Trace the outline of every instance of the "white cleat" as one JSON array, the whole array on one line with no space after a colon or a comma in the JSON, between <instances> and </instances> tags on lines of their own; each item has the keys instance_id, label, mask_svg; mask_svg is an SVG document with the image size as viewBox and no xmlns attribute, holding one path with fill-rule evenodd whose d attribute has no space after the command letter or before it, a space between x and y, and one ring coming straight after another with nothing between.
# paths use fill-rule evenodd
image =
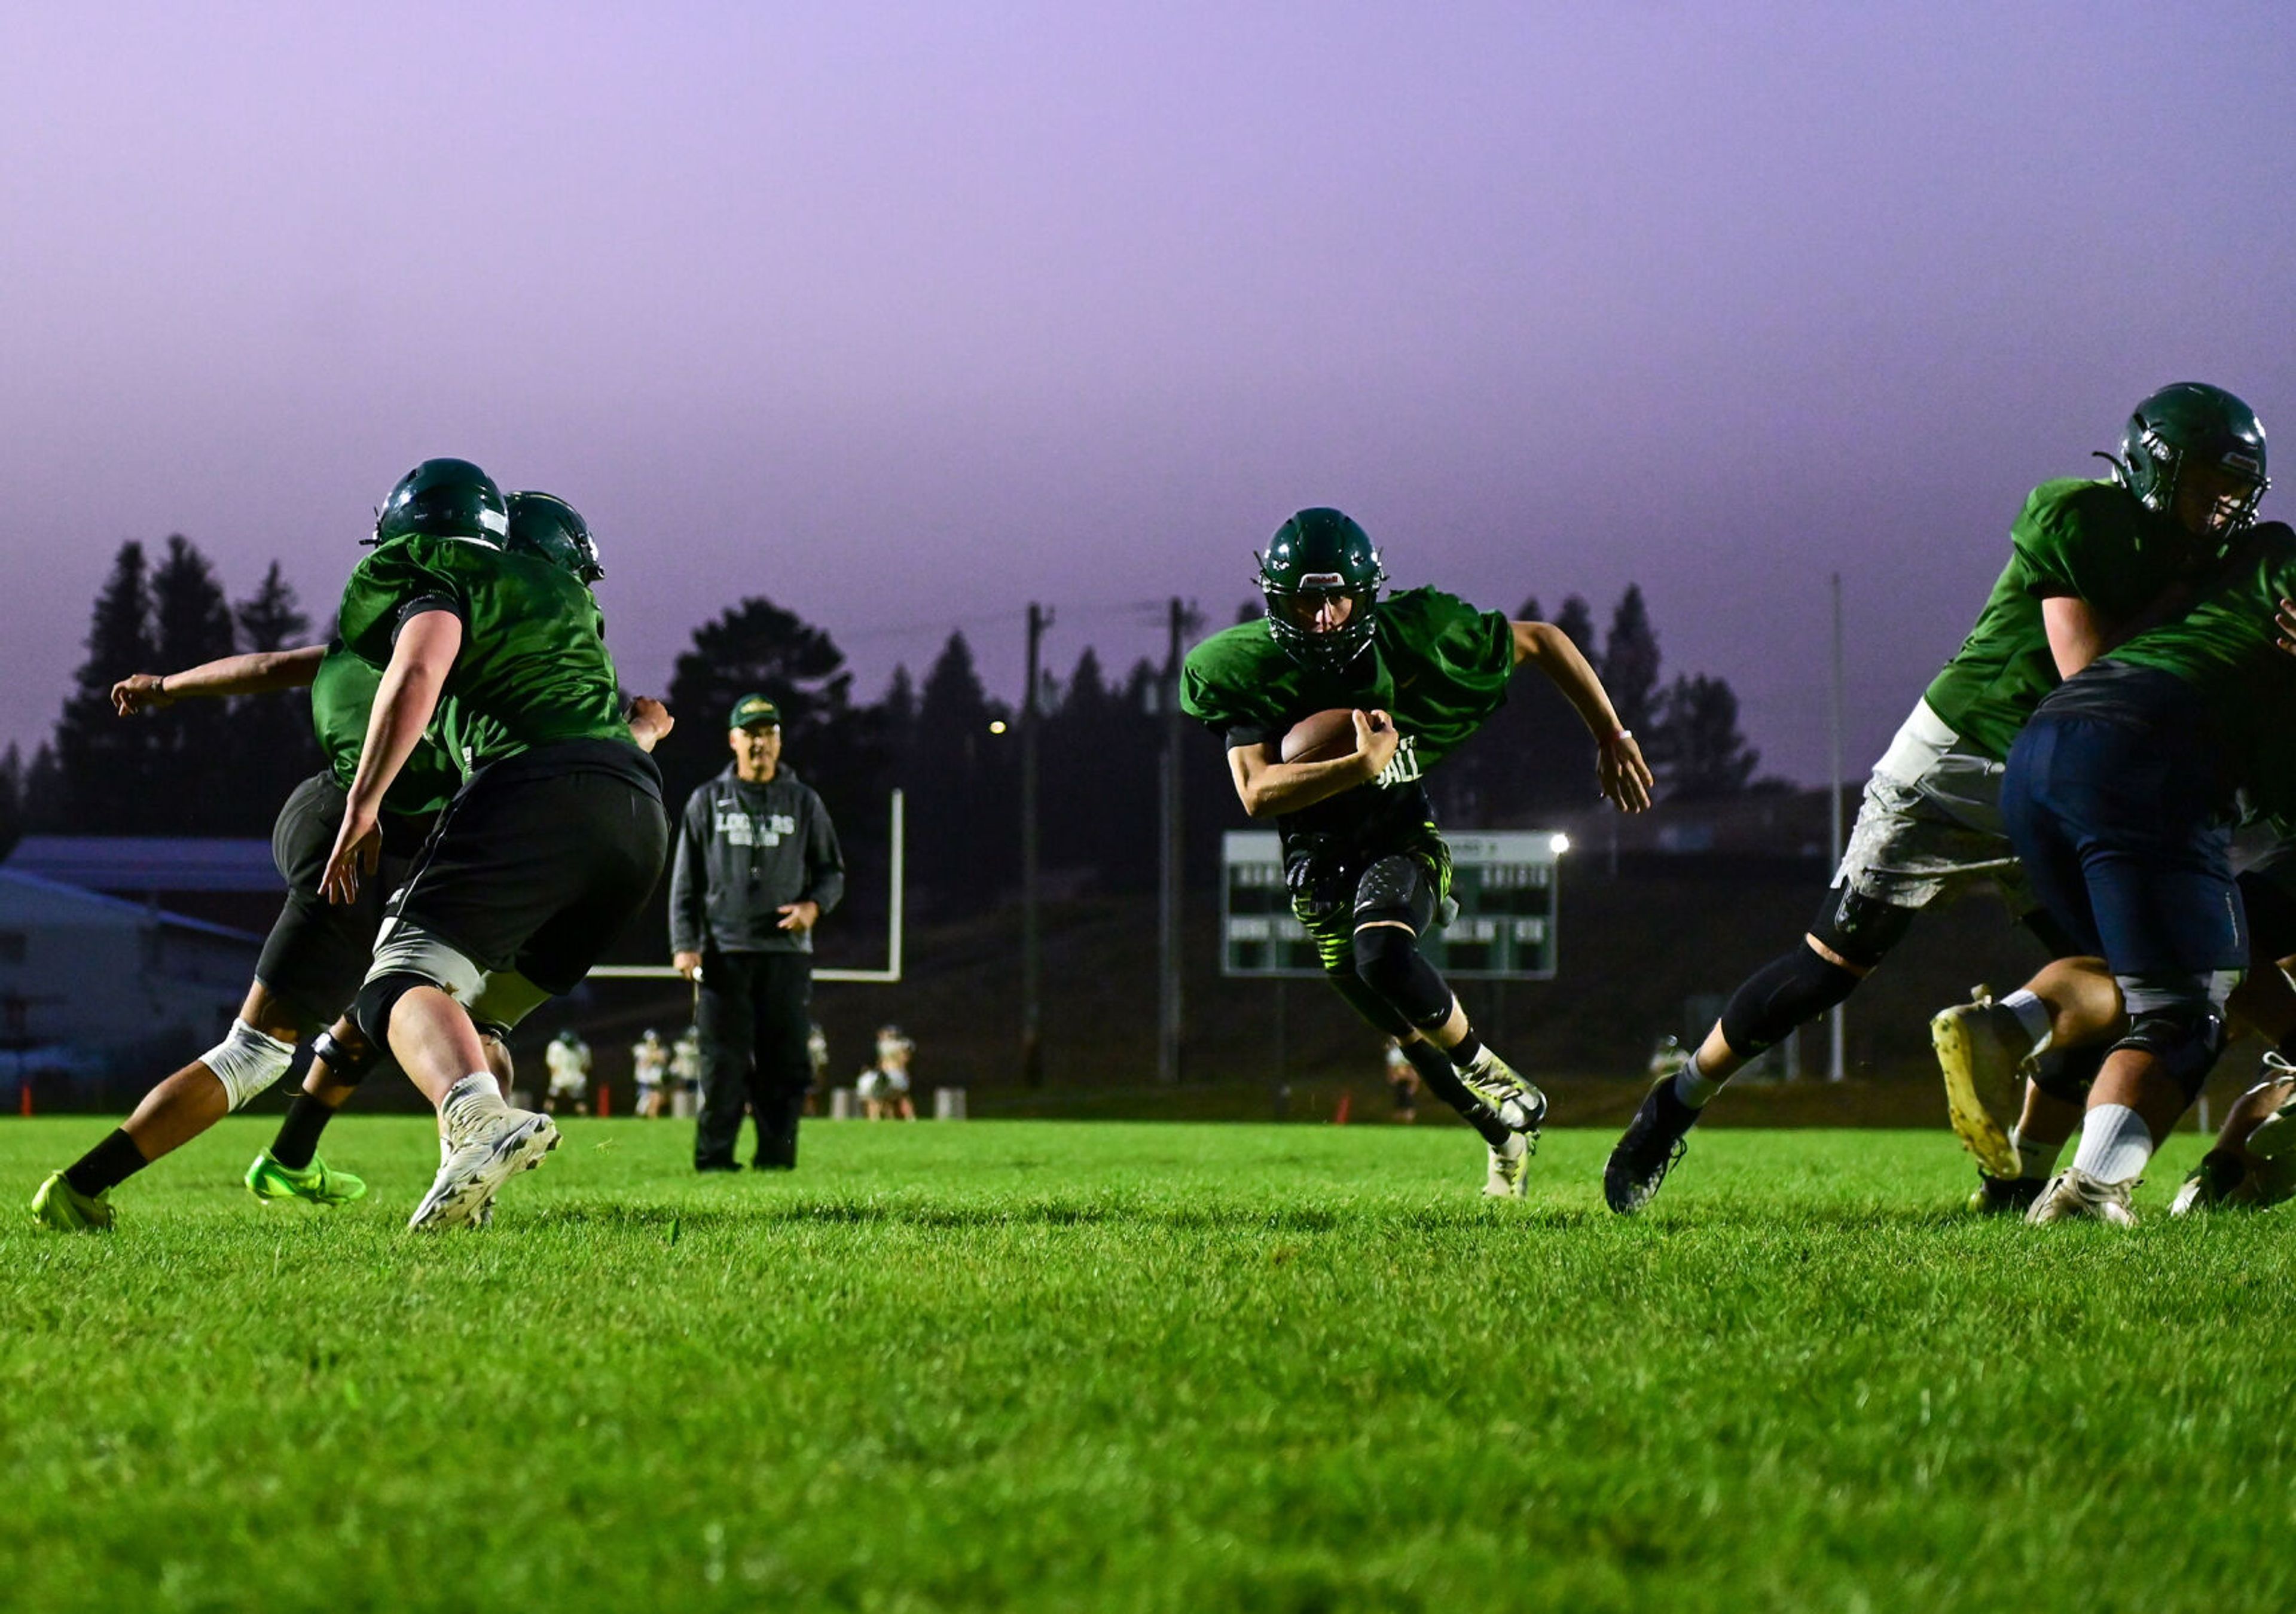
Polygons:
<instances>
[{"instance_id":1,"label":"white cleat","mask_svg":"<svg viewBox=\"0 0 2296 1614\"><path fill-rule=\"evenodd\" d=\"M1470 1067L1458 1072L1460 1080L1496 1114L1502 1124L1515 1133L1537 1135L1547 1113L1547 1102L1543 1093L1487 1047Z\"/></svg>"},{"instance_id":2,"label":"white cleat","mask_svg":"<svg viewBox=\"0 0 2296 1614\"><path fill-rule=\"evenodd\" d=\"M2069 1168L2051 1179L2025 1217L2029 1225L2045 1225L2070 1220L2092 1219L2120 1227L2133 1227L2137 1221L2130 1203L2131 1192L2141 1184L2141 1177L2112 1183L2100 1181L2076 1168Z\"/></svg>"},{"instance_id":3,"label":"white cleat","mask_svg":"<svg viewBox=\"0 0 2296 1614\"><path fill-rule=\"evenodd\" d=\"M1529 1164L1534 1151L1529 1140L1520 1133L1509 1137L1505 1146L1489 1146L1487 1179L1482 1191L1483 1197L1521 1199L1524 1197Z\"/></svg>"},{"instance_id":4,"label":"white cleat","mask_svg":"<svg viewBox=\"0 0 2296 1614\"><path fill-rule=\"evenodd\" d=\"M560 1135L548 1116L504 1107L480 1118L459 1143L442 1142L445 1156L432 1186L409 1220L410 1229L439 1229L465 1225L484 1225L490 1222L493 1200L504 1183L517 1172L538 1167L544 1155L557 1146Z\"/></svg>"},{"instance_id":5,"label":"white cleat","mask_svg":"<svg viewBox=\"0 0 2296 1614\"><path fill-rule=\"evenodd\" d=\"M1943 1078L1953 1130L1988 1175L2005 1181L2020 1176L2021 1163L2008 1130L2022 1104L2024 1076L2032 1053L2031 1043L2013 1012L1997 1004L1980 988L1971 1002L1940 1011L1931 1021L1933 1043Z\"/></svg>"},{"instance_id":6,"label":"white cleat","mask_svg":"<svg viewBox=\"0 0 2296 1614\"><path fill-rule=\"evenodd\" d=\"M2292 1099L2280 1106L2249 1135L2244 1145L2250 1153L2267 1162L2296 1164L2296 1099Z\"/></svg>"}]
</instances>

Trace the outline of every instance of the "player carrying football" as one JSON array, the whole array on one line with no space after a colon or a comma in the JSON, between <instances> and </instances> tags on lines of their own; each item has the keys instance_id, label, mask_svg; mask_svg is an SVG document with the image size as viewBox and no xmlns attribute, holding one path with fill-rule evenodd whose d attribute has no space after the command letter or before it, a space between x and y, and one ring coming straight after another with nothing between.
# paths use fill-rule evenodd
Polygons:
<instances>
[{"instance_id":1,"label":"player carrying football","mask_svg":"<svg viewBox=\"0 0 2296 1614\"><path fill-rule=\"evenodd\" d=\"M1531 662L1569 699L1596 739L1599 790L1625 812L1649 807L1652 775L1595 673L1565 634L1547 623L1513 622L1429 587L1379 598L1386 573L1364 528L1336 509L1300 511L1278 529L1259 565L1267 615L1217 634L1190 651L1182 672L1182 708L1222 738L1238 795L1250 816L1276 820L1294 912L1315 942L1328 980L1368 1022L1397 1040L1428 1086L1467 1118L1489 1147L1486 1194L1521 1197L1532 1143L1546 1110L1544 1096L1480 1042L1452 991L1418 949L1419 938L1447 915L1451 863L1422 781L1427 771L1464 743L1502 702L1514 668ZM1352 712L1354 750L1325 760L1283 760L1283 740L1302 718L1339 709Z\"/></svg>"},{"instance_id":2,"label":"player carrying football","mask_svg":"<svg viewBox=\"0 0 2296 1614\"><path fill-rule=\"evenodd\" d=\"M2151 618L2172 612L2253 512L2265 484L2263 432L2245 404L2215 386L2179 382L2144 398L2131 415L2112 478L2047 481L2031 493L2011 533L2013 554L1967 639L1934 680L1873 771L1842 863L1813 926L1800 944L1742 983L1683 1070L1652 1087L1604 1167L1604 1197L1614 1212L1637 1211L1657 1192L1705 1106L1743 1064L1849 997L1928 905L1989 879L2055 958L2085 952L2034 897L2018 866L2001 820L1999 795L2006 757L2028 718L2048 692ZM2078 1095L2103 1057L2093 1048L2067 1056L2054 1078ZM1952 1105L1956 1130L1972 1136L1969 1105L1956 1090Z\"/></svg>"}]
</instances>

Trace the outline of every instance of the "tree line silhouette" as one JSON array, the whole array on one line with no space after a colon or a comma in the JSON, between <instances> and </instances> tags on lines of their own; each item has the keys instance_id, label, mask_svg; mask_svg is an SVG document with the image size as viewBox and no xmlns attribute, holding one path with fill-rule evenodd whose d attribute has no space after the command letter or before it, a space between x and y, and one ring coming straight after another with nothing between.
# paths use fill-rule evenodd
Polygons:
<instances>
[{"instance_id":1,"label":"tree line silhouette","mask_svg":"<svg viewBox=\"0 0 2296 1614\"><path fill-rule=\"evenodd\" d=\"M727 762L722 718L741 694L764 690L782 705L786 762L829 800L865 889L885 848L887 791L905 790L912 900L924 914L975 911L1015 889L1021 874L1018 707L987 691L965 634L954 631L920 681L899 666L877 701L856 700L852 668L829 633L768 598L752 595L701 626L676 663L667 699L679 725L657 752L671 807ZM84 660L50 737L28 760L12 745L0 758L0 856L23 832L262 837L288 791L321 764L301 694L188 701L130 723L112 715L108 689L128 672L176 669L236 651L282 648L323 636L274 561L250 595L234 602L199 548L178 534L152 556L140 542L123 543L94 604ZM1157 879L1160 780L1171 669L1144 658L1116 673L1088 646L1062 676L1047 673L1038 692L1041 858L1056 891L1149 892ZM1661 682L1659 639L1639 586L1628 586L1599 635L1587 602L1571 595L1553 618L1599 668L1624 722L1640 736L1670 800L1710 800L1760 788L1728 683L1701 673ZM1457 829L1505 827L1593 803L1593 744L1563 700L1536 676L1521 678L1483 733L1429 778L1439 818ZM1214 879L1219 832L1242 823L1218 746L1189 725L1182 753L1185 864L1192 884ZM1536 597L1514 615L1542 619Z\"/></svg>"}]
</instances>

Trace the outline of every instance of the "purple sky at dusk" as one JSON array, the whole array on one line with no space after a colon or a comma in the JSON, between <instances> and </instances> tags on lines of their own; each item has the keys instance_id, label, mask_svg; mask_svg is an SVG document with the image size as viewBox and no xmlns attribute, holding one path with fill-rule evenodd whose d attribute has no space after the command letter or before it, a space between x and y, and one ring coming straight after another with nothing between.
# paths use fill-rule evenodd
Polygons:
<instances>
[{"instance_id":1,"label":"purple sky at dusk","mask_svg":"<svg viewBox=\"0 0 2296 1614\"><path fill-rule=\"evenodd\" d=\"M2228 385L2296 444L2296 14L2274 5L883 5L291 7L10 7L0 24L0 741L38 742L69 687L96 587L121 539L187 533L242 595L275 555L323 618L381 494L417 458L450 453L574 500L603 538L609 634L633 688L658 689L695 623L761 592L832 630L870 696L964 625L998 692L1017 693L1022 606L1052 603L1051 665L1063 672L1087 642L1120 666L1160 642L1144 602L1193 596L1218 627L1248 593L1249 551L1299 504L1340 504L1372 529L1400 584L1437 581L1490 607L1646 587L1668 667L1728 676L1767 768L1812 781L1824 771L1825 573L1841 569L1850 635L1849 773L1861 774L1982 602L2022 493L2044 477L2088 473L2139 395L2177 378Z\"/></svg>"}]
</instances>

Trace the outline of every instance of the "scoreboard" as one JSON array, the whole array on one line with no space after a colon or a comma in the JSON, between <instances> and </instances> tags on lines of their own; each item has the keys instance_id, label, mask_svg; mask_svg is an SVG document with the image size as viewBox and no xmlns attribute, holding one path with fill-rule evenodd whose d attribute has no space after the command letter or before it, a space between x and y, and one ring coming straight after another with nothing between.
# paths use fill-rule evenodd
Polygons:
<instances>
[{"instance_id":1,"label":"scoreboard","mask_svg":"<svg viewBox=\"0 0 2296 1614\"><path fill-rule=\"evenodd\" d=\"M1447 977L1458 979L1546 979L1555 975L1559 859L1569 845L1565 837L1545 831L1446 835L1454 860L1452 896L1458 905L1458 917L1422 942L1422 953ZM1230 832L1224 834L1221 925L1223 974L1234 976L1293 977L1322 975L1314 946L1291 910L1277 834L1272 832Z\"/></svg>"}]
</instances>

